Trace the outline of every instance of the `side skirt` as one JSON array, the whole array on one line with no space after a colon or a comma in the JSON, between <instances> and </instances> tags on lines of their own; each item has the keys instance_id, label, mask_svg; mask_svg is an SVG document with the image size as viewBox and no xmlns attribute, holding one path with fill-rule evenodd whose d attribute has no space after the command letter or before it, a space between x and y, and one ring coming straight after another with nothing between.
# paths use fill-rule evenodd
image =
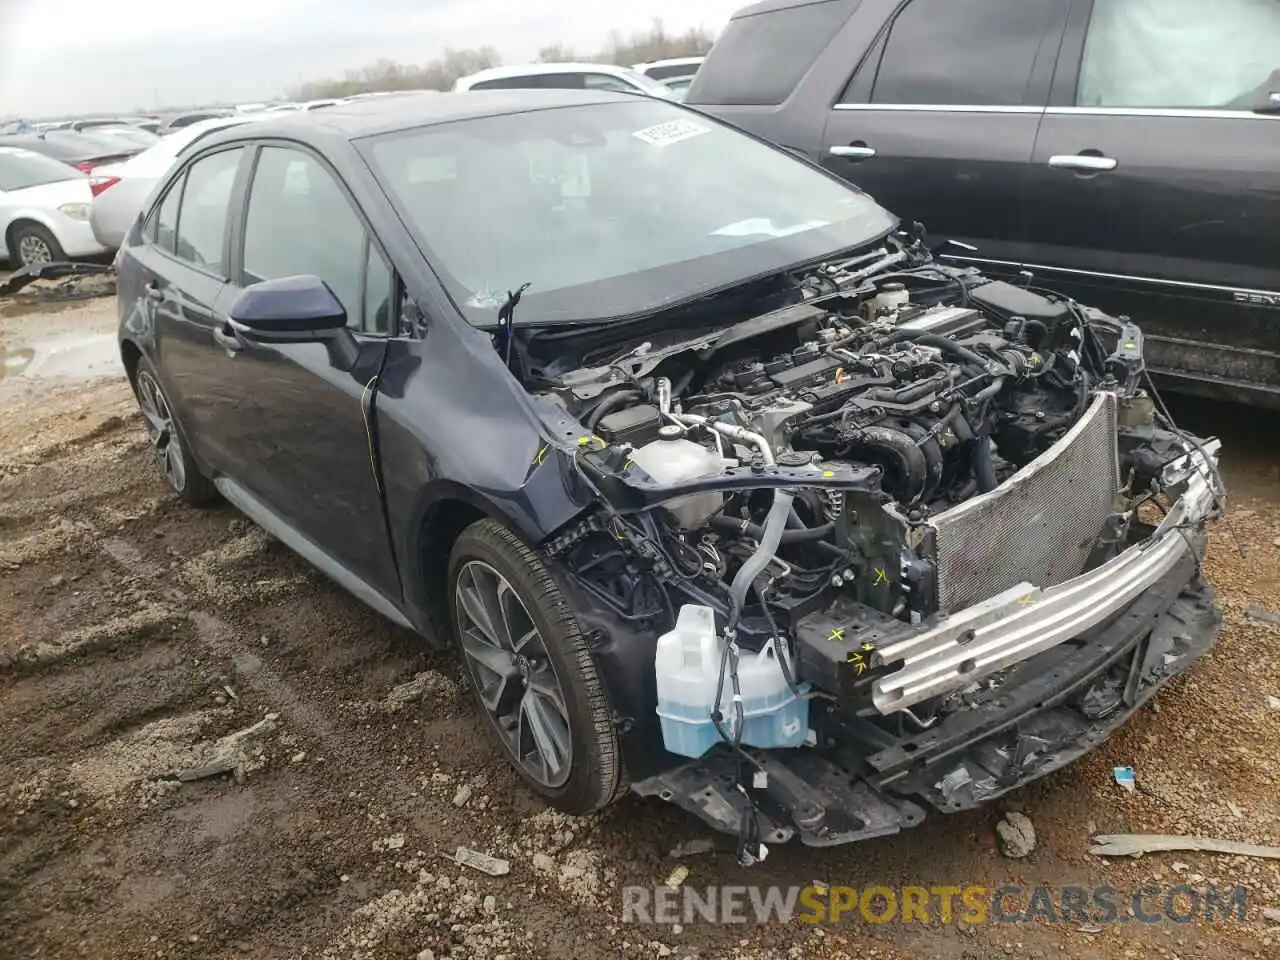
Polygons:
<instances>
[{"instance_id":1,"label":"side skirt","mask_svg":"<svg viewBox=\"0 0 1280 960\"><path fill-rule=\"evenodd\" d=\"M216 488L225 499L265 530L301 556L308 562L375 611L398 625L410 629L414 629L411 623L399 609L377 589L354 574L307 537L285 522L260 500L228 477L219 477L214 482Z\"/></svg>"}]
</instances>

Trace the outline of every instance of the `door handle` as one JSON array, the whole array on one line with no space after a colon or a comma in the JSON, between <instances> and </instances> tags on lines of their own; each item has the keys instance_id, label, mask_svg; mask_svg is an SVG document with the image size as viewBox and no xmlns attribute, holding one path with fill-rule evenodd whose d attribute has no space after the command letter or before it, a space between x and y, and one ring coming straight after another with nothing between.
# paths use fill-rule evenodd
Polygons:
<instances>
[{"instance_id":1,"label":"door handle","mask_svg":"<svg viewBox=\"0 0 1280 960\"><path fill-rule=\"evenodd\" d=\"M1116 159L1098 154L1077 154L1075 155L1056 155L1049 158L1048 165L1053 168L1073 170L1094 173L1112 171L1119 165Z\"/></svg>"},{"instance_id":2,"label":"door handle","mask_svg":"<svg viewBox=\"0 0 1280 960\"><path fill-rule=\"evenodd\" d=\"M846 145L834 145L829 148L829 155L847 159L859 160L872 158L876 156L876 150L863 143Z\"/></svg>"},{"instance_id":3,"label":"door handle","mask_svg":"<svg viewBox=\"0 0 1280 960\"><path fill-rule=\"evenodd\" d=\"M144 294L147 300L158 303L164 299L164 293L158 285L152 281L144 286Z\"/></svg>"},{"instance_id":4,"label":"door handle","mask_svg":"<svg viewBox=\"0 0 1280 960\"><path fill-rule=\"evenodd\" d=\"M232 332L227 332L228 328L221 328L215 327L212 332L213 339L218 345L226 350L230 353L236 353L242 350L244 346L243 342Z\"/></svg>"}]
</instances>

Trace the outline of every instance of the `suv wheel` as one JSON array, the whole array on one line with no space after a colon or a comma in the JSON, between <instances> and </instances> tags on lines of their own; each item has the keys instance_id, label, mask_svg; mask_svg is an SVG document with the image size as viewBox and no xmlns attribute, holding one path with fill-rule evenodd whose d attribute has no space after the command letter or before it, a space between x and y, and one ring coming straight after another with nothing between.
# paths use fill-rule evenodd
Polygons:
<instances>
[{"instance_id":1,"label":"suv wheel","mask_svg":"<svg viewBox=\"0 0 1280 960\"><path fill-rule=\"evenodd\" d=\"M143 358L139 360L134 379L135 393L143 416L155 459L170 486L182 500L194 506L208 503L217 498L216 489L200 470L182 441L172 409L161 387L154 369L147 359Z\"/></svg>"},{"instance_id":2,"label":"suv wheel","mask_svg":"<svg viewBox=\"0 0 1280 960\"><path fill-rule=\"evenodd\" d=\"M449 564L449 601L456 640L463 655L470 684L488 720L488 726L523 779L554 806L569 814L585 814L612 802L624 787L617 736L602 683L578 621L546 562L506 527L489 518L468 526L454 545Z\"/></svg>"}]
</instances>

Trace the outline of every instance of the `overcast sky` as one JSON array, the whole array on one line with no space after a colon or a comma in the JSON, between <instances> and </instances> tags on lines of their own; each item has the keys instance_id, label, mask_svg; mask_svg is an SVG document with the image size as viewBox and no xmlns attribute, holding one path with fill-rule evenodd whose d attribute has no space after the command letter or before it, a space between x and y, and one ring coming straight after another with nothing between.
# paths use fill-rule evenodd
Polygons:
<instances>
[{"instance_id":1,"label":"overcast sky","mask_svg":"<svg viewBox=\"0 0 1280 960\"><path fill-rule=\"evenodd\" d=\"M508 63L534 58L540 46L562 41L583 53L601 48L614 28L627 35L660 16L671 33L702 25L718 32L733 11L751 0L636 0L619 4L588 0L201 0L0 0L0 116L104 111L207 102L262 100L309 80L335 76L386 57L408 63L428 62L446 47L496 46Z\"/></svg>"}]
</instances>

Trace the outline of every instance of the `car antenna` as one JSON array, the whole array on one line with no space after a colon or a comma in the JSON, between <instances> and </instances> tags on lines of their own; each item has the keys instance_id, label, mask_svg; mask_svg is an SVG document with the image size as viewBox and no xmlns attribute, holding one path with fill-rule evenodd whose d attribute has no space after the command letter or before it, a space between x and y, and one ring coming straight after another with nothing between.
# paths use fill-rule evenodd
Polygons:
<instances>
[{"instance_id":1,"label":"car antenna","mask_svg":"<svg viewBox=\"0 0 1280 960\"><path fill-rule=\"evenodd\" d=\"M530 287L531 283L526 282L514 291L508 291L508 297L499 310L498 318L504 333L504 357L506 365L510 370L513 342L514 314L524 292Z\"/></svg>"}]
</instances>

